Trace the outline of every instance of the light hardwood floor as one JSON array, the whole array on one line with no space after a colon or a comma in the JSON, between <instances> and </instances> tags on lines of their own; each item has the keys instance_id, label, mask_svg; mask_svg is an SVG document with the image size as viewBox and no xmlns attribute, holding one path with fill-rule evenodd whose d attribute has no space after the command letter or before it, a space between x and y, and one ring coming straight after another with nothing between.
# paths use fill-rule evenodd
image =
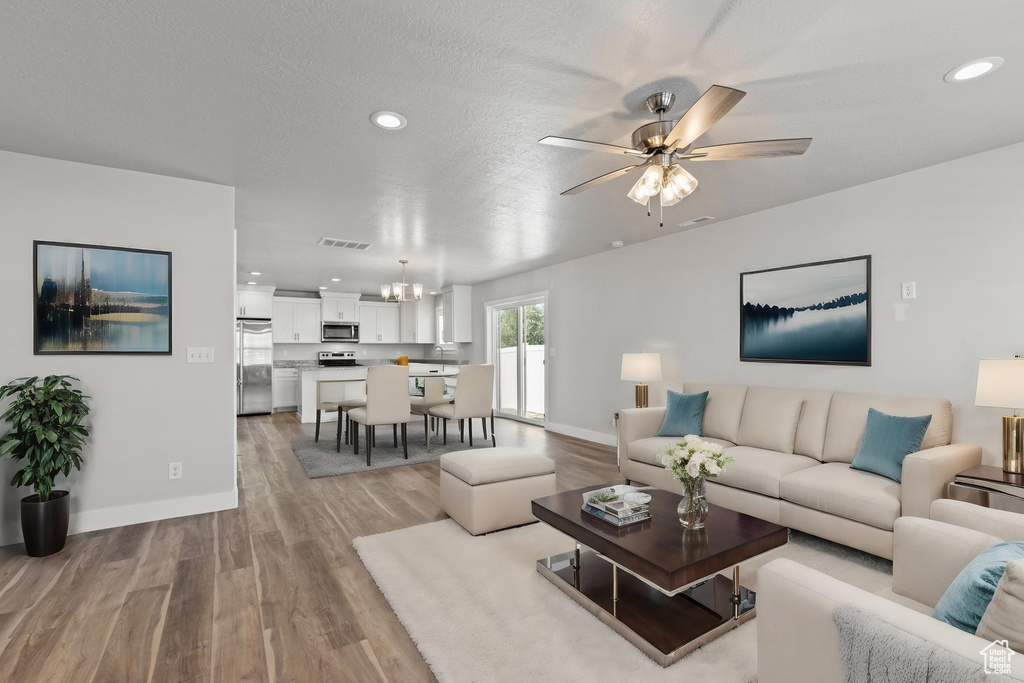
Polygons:
<instances>
[{"instance_id":1,"label":"light hardwood floor","mask_svg":"<svg viewBox=\"0 0 1024 683\"><path fill-rule=\"evenodd\" d=\"M429 463L316 480L308 479L290 449L290 441L302 431L292 414L238 418L239 509L75 535L61 553L37 560L24 556L21 544L0 548L0 680L7 681L433 681L432 674L352 548L351 539L446 518L439 506L439 466ZM528 446L555 459L559 490L619 480L614 449L548 433L540 428L506 420L496 420L498 444Z\"/></svg>"}]
</instances>

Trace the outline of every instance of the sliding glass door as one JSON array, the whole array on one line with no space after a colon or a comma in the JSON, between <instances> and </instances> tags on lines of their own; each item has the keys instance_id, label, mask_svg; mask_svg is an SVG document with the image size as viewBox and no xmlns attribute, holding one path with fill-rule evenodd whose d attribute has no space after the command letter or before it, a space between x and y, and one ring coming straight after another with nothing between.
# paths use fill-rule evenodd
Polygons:
<instances>
[{"instance_id":1,"label":"sliding glass door","mask_svg":"<svg viewBox=\"0 0 1024 683\"><path fill-rule=\"evenodd\" d=\"M545 306L541 299L500 305L494 309L494 316L498 386L498 412L507 416L542 422L545 418L545 393L546 379L545 356Z\"/></svg>"}]
</instances>

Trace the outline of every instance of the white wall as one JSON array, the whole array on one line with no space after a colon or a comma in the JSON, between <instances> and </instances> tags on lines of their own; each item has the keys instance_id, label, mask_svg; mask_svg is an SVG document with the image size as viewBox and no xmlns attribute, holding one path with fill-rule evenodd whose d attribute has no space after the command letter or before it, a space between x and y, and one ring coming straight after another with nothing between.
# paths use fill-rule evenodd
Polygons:
<instances>
[{"instance_id":1,"label":"white wall","mask_svg":"<svg viewBox=\"0 0 1024 683\"><path fill-rule=\"evenodd\" d=\"M1000 409L973 407L978 358L1005 357L1024 352L1024 273L1021 268L1024 251L1024 144L1018 144L830 194L527 273L474 286L475 339L485 339L484 302L542 290L548 290L549 421L597 439L610 439L613 412L632 405L632 385L619 380L621 353L645 350L662 353L665 381L651 386L651 405L664 405L664 390L692 380L831 389L880 394L946 397L954 404L954 439L983 445L986 463L997 464L1001 456ZM871 253L872 257L872 367L850 367L747 363L739 362L739 272ZM917 300L900 302L900 282L917 282ZM486 344L473 344L472 356L479 363L486 358ZM676 206L673 216L686 217Z\"/></svg>"},{"instance_id":2,"label":"white wall","mask_svg":"<svg viewBox=\"0 0 1024 683\"><path fill-rule=\"evenodd\" d=\"M72 533L236 506L233 340L234 237L234 189L230 187L10 153L0 151L0 291L4 292L0 338L0 383L28 375L71 374L81 379L84 392L92 397L89 423L92 431L82 471L58 479L57 487L72 491ZM51 240L172 251L172 356L33 356L33 239ZM0 545L21 541L19 499L32 491L6 486L16 467L6 457L0 469ZM215 348L215 364L185 365L186 346L210 346ZM183 462L183 479L168 480L168 462Z\"/></svg>"}]
</instances>

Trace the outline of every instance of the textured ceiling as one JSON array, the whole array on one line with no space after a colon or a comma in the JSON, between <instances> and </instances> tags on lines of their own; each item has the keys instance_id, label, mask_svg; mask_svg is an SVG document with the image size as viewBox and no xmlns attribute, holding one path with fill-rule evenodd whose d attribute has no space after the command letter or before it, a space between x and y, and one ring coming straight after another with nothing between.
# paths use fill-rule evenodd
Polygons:
<instances>
[{"instance_id":1,"label":"textured ceiling","mask_svg":"<svg viewBox=\"0 0 1024 683\"><path fill-rule=\"evenodd\" d=\"M675 231L677 223L708 214L721 220L1024 140L1024 2L907 0L712 2L707 0L566 2L537 1L337 2L329 0L6 0L0 7L0 149L236 185L239 280L251 269L265 273L258 281L287 289L376 290L376 283L396 278L399 258L410 258L409 279L433 288L450 283L468 284L601 251L617 238L632 243ZM628 198L629 176L569 198L560 191L626 164L614 156L537 145L548 134L627 144L631 130L652 117L642 109L645 96L663 88L677 93L676 116L714 82L741 89L749 95L698 144L811 135L815 140L805 157L688 164L701 189L665 212L665 229ZM1002 69L977 81L954 85L942 81L945 72L963 62L991 54L1006 58ZM400 112L410 121L405 129L388 133L371 125L368 115L382 109ZM322 235L373 242L368 252L347 252L315 245Z\"/></svg>"}]
</instances>

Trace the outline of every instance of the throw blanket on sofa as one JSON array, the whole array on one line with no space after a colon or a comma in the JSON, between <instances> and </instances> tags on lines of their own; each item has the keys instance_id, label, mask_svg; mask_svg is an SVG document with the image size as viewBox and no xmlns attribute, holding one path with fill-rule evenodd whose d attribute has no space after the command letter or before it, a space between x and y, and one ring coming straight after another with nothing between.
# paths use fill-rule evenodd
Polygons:
<instances>
[{"instance_id":1,"label":"throw blanket on sofa","mask_svg":"<svg viewBox=\"0 0 1024 683\"><path fill-rule=\"evenodd\" d=\"M833 610L833 619L838 629L841 666L846 683L992 683L1010 681L1008 677L1000 675L985 675L980 662L973 662L892 625L877 616L850 605L840 604Z\"/></svg>"}]
</instances>

